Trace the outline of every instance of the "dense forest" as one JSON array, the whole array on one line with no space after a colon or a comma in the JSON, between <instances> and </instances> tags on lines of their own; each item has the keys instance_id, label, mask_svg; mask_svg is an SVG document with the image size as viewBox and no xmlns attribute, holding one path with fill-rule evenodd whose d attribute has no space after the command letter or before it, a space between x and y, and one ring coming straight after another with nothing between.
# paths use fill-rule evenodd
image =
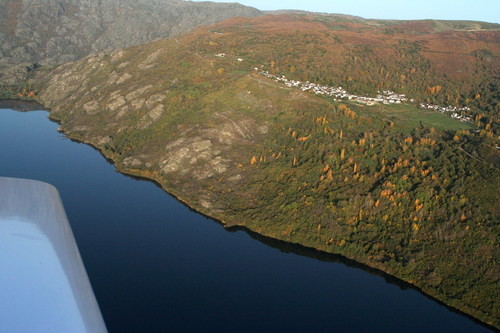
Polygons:
<instances>
[{"instance_id":1,"label":"dense forest","mask_svg":"<svg viewBox=\"0 0 500 333\"><path fill-rule=\"evenodd\" d=\"M246 169L250 175L243 184L244 192L213 184L230 208L226 214L240 219L253 230L295 243L305 244L325 251L343 254L394 274L422 287L427 292L454 306L457 295L471 305L479 301L481 305L470 312L496 308L496 293L498 245L494 235L498 235L498 170L489 162L480 158L471 158L467 150L472 146L481 145L482 138L471 135L468 130L442 131L423 126L413 129L401 130L402 124L383 122L341 104L323 116L313 111L303 115L303 119L277 130L261 149L260 154L252 156Z\"/></svg>"}]
</instances>

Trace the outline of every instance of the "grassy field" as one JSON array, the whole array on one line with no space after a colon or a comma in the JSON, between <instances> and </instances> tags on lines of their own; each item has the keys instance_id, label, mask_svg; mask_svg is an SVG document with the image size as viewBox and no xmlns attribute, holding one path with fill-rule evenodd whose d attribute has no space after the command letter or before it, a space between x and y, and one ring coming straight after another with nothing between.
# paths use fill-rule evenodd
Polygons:
<instances>
[{"instance_id":1,"label":"grassy field","mask_svg":"<svg viewBox=\"0 0 500 333\"><path fill-rule=\"evenodd\" d=\"M447 114L443 114L435 111L417 108L417 106L401 104L399 105L386 105L374 108L377 116L386 118L387 119L393 121L402 127L412 129L420 127L433 128L440 130L450 130L452 131L470 129L471 125L452 118Z\"/></svg>"}]
</instances>

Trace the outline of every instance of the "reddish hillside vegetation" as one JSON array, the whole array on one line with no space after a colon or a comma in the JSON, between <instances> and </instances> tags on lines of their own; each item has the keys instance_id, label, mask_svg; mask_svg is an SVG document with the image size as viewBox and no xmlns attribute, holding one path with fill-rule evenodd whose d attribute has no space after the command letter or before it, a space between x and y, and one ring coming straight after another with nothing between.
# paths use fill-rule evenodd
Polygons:
<instances>
[{"instance_id":1,"label":"reddish hillside vegetation","mask_svg":"<svg viewBox=\"0 0 500 333\"><path fill-rule=\"evenodd\" d=\"M481 29L499 26L471 22L417 21L403 22L341 19L327 16L303 15L270 15L256 18L234 18L208 28L202 28L184 37L182 41L206 56L222 53L244 58L248 69L252 66L261 66L275 74L283 74L290 78L322 83L341 85L350 91L362 93L373 93L381 89L389 89L408 94L419 101L470 107L492 114L497 111L495 92L499 73L500 31Z\"/></svg>"}]
</instances>

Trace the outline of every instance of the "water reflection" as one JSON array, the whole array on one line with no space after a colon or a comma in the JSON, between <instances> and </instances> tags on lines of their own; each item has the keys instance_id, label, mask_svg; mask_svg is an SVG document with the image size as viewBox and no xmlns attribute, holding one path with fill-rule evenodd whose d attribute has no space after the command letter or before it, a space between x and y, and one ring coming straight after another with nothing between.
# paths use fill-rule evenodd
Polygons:
<instances>
[{"instance_id":1,"label":"water reflection","mask_svg":"<svg viewBox=\"0 0 500 333\"><path fill-rule=\"evenodd\" d=\"M253 231L243 226L235 226L226 228L221 222L203 214L198 212L183 202L179 202L190 211L196 214L202 215L206 218L219 225L225 230L230 233L243 232L247 234L253 239L258 241L285 254L292 254L323 262L334 263L361 270L373 276L381 277L389 284L396 286L402 291L406 291L413 290L426 298L443 306L455 313L468 318L484 328L492 329L492 327L463 312L448 306L444 303L423 292L415 286L386 273L380 270L360 263L340 255L328 253L312 248L264 236ZM157 187L163 190L160 184L156 181L148 178L135 176L127 174L122 174L126 177L138 181L146 181L152 183ZM109 164L113 162L108 160Z\"/></svg>"},{"instance_id":2,"label":"water reflection","mask_svg":"<svg viewBox=\"0 0 500 333\"><path fill-rule=\"evenodd\" d=\"M49 109L47 108L46 108L42 105L34 101L11 100L10 100L0 100L0 109L11 109L17 111L38 111L43 110L47 111Z\"/></svg>"}]
</instances>

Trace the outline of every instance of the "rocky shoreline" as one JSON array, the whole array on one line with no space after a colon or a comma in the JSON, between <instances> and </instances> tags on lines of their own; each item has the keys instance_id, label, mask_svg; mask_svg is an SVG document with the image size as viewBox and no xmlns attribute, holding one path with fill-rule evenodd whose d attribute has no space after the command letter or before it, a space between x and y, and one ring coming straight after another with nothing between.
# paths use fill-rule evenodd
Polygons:
<instances>
[{"instance_id":1,"label":"rocky shoreline","mask_svg":"<svg viewBox=\"0 0 500 333\"><path fill-rule=\"evenodd\" d=\"M338 256L354 263L362 268L367 269L375 274L389 277L408 285L429 297L435 301L446 306L452 310L468 317L486 327L493 327L470 314L473 310L445 303L439 299L444 297L435 293L431 290L425 289L411 281L398 278L395 274L379 263L370 261L365 258L345 256L344 254L328 252L310 245L290 242L265 233L259 232L241 223L228 222L224 216L218 216L198 202L190 200L184 197L176 189L174 185L139 169L129 168L122 164L117 162L116 157L111 154L107 153L97 144L84 138L78 137L63 128L61 132L71 140L89 145L98 151L105 157L108 162L114 165L117 171L125 175L134 177L153 182L167 193L194 211L220 224L225 228L229 230L236 228L254 235L253 237L260 237L270 242L278 242L309 251L314 251L319 255L324 254L328 256ZM35 101L5 100L0 101L0 107L10 108L21 111L45 110L49 112L49 119L60 124L60 119L56 116L47 108Z\"/></svg>"}]
</instances>

